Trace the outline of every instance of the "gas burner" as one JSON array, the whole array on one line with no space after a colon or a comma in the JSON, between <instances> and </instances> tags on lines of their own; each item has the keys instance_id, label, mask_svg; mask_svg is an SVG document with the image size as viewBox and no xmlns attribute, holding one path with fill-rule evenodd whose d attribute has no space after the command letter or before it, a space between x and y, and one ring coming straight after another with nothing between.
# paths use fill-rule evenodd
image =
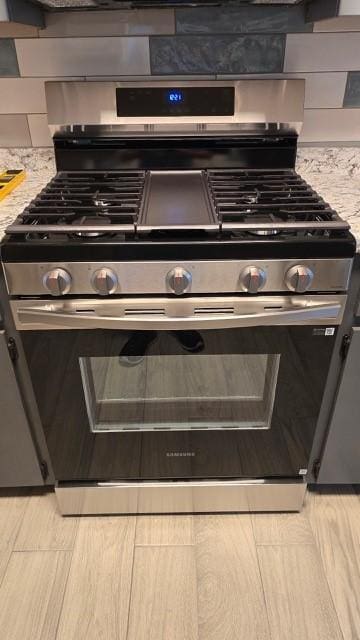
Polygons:
<instances>
[{"instance_id":1,"label":"gas burner","mask_svg":"<svg viewBox=\"0 0 360 640\"><path fill-rule=\"evenodd\" d=\"M228 170L208 170L208 184L215 210L222 229L242 230L256 236L272 236L290 232L325 233L332 229L346 228L346 224L341 221L338 216L311 188L294 170L276 171L258 171Z\"/></svg>"},{"instance_id":2,"label":"gas burner","mask_svg":"<svg viewBox=\"0 0 360 640\"><path fill-rule=\"evenodd\" d=\"M255 214L256 216L257 224L272 222L274 224L278 223L279 224L286 222L295 222L296 218L287 212L283 212L279 210L275 213L269 213L265 215L262 214L261 211L249 211L249 223L251 220L251 216ZM273 228L267 228L263 229L259 228L255 228L248 231L249 234L259 236L275 236L281 233L283 230L275 227ZM248 221L247 217L245 220Z\"/></svg>"},{"instance_id":3,"label":"gas burner","mask_svg":"<svg viewBox=\"0 0 360 640\"><path fill-rule=\"evenodd\" d=\"M123 172L83 172L79 173L65 172L58 173L33 201L29 205L18 219L21 233L30 234L33 239L35 233L38 238L48 238L48 234L66 234L70 237L87 238L95 238L125 231L133 234L143 201L143 193L145 181L145 171Z\"/></svg>"},{"instance_id":4,"label":"gas burner","mask_svg":"<svg viewBox=\"0 0 360 640\"><path fill-rule=\"evenodd\" d=\"M83 217L75 219L71 224L78 227L83 226L98 226L111 225L111 219L106 217L97 217L83 216ZM76 231L74 235L81 238L96 238L101 237L107 235L107 231L87 231Z\"/></svg>"}]
</instances>

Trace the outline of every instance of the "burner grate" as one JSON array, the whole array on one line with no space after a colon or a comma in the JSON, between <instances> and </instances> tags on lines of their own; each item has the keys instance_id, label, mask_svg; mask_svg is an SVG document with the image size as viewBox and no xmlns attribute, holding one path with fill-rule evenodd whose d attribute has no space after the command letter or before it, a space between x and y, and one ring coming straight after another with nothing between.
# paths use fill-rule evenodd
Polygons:
<instances>
[{"instance_id":1,"label":"burner grate","mask_svg":"<svg viewBox=\"0 0 360 640\"><path fill-rule=\"evenodd\" d=\"M114 172L62 172L56 175L51 181L28 206L10 229L11 233L22 233L26 232L35 233L65 233L88 237L106 233L112 233L124 231L135 231L143 202L143 194L146 180L144 171L118 171Z\"/></svg>"},{"instance_id":2,"label":"burner grate","mask_svg":"<svg viewBox=\"0 0 360 640\"><path fill-rule=\"evenodd\" d=\"M223 170L207 170L208 185L214 207L222 229L242 230L251 232L308 231L314 231L336 229L348 229L348 224L340 219L336 212L294 171L290 170L279 171Z\"/></svg>"},{"instance_id":3,"label":"burner grate","mask_svg":"<svg viewBox=\"0 0 360 640\"><path fill-rule=\"evenodd\" d=\"M107 172L59 172L6 231L9 234L29 234L29 238L46 238L61 234L71 237L84 238L95 238L107 235L111 237L115 234L141 234L163 228L165 223L173 230L191 231L226 232L263 235L285 233L315 235L347 230L350 226L339 218L336 212L293 170L262 171L256 170L229 170L200 171L178 172L175 179L172 172L121 171ZM142 222L149 212L149 202L153 204L155 223L151 226ZM201 206L207 212L200 217ZM174 196L178 206L174 207Z\"/></svg>"}]
</instances>

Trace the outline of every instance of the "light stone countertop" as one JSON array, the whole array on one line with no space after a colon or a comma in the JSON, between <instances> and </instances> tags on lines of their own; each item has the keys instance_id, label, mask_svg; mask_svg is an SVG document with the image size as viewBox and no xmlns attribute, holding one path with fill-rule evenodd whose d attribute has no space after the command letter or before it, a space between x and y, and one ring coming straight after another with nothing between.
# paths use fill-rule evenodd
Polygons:
<instances>
[{"instance_id":1,"label":"light stone countertop","mask_svg":"<svg viewBox=\"0 0 360 640\"><path fill-rule=\"evenodd\" d=\"M356 238L359 253L360 251L360 147L330 148L323 148L301 147L298 152L297 170L306 181L338 212L341 217L350 223L352 232ZM12 169L25 168L27 172L26 180L0 203L0 240L8 225L22 212L25 207L47 183L56 172L52 149L0 149L0 172L6 168Z\"/></svg>"}]
</instances>

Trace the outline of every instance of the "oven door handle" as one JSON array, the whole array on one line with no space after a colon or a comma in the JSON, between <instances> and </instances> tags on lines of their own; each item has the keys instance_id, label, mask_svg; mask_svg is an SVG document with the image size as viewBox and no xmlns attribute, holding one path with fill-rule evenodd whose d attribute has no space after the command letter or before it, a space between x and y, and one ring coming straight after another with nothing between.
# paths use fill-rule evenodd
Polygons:
<instances>
[{"instance_id":1,"label":"oven door handle","mask_svg":"<svg viewBox=\"0 0 360 640\"><path fill-rule=\"evenodd\" d=\"M82 312L81 310L69 312L60 311L53 309L37 307L17 308L15 316L17 328L21 330L32 329L104 329L127 330L159 330L204 329L224 329L228 328L277 325L328 324L339 325L342 319L344 303L338 302L301 306L291 309L264 310L260 312L240 314L236 313L208 313L204 312L187 316L170 316L153 313L136 313L121 316Z\"/></svg>"}]
</instances>

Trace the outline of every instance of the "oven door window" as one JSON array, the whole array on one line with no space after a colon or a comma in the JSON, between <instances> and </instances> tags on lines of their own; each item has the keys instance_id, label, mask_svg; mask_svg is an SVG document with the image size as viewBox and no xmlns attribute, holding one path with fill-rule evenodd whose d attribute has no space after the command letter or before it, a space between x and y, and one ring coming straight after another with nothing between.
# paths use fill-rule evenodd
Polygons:
<instances>
[{"instance_id":1,"label":"oven door window","mask_svg":"<svg viewBox=\"0 0 360 640\"><path fill-rule=\"evenodd\" d=\"M91 432L115 431L180 430L209 429L270 429L271 425L281 354L187 354L183 355L146 355L134 358L117 357L80 357L79 360L83 389Z\"/></svg>"}]
</instances>

